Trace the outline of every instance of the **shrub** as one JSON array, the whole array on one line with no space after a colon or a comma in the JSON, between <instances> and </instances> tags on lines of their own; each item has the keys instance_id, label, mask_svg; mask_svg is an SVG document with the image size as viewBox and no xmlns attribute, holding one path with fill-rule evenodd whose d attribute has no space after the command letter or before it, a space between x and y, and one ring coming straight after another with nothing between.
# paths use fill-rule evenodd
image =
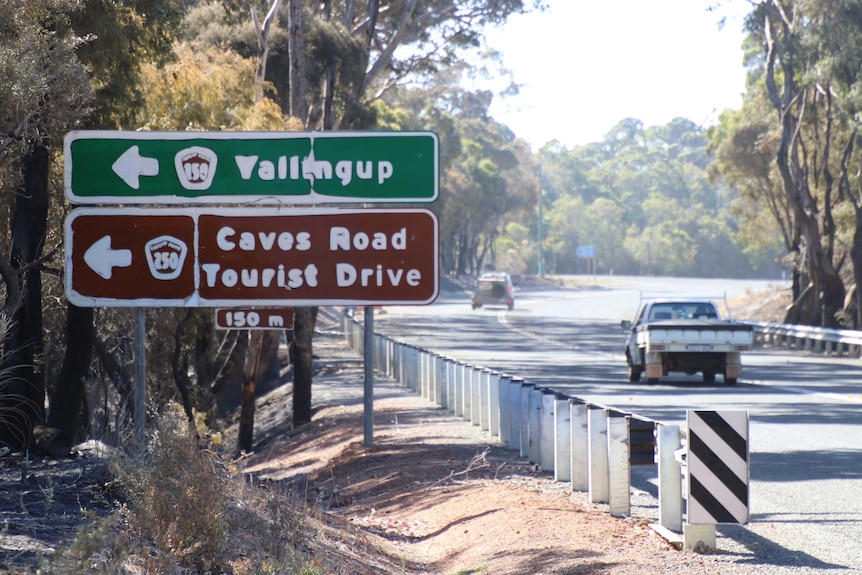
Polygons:
<instances>
[{"instance_id":1,"label":"shrub","mask_svg":"<svg viewBox=\"0 0 862 575\"><path fill-rule=\"evenodd\" d=\"M153 436L142 459L125 459L118 465L117 474L128 495L132 521L142 536L153 542L156 549L170 557L174 557L180 565L206 568L220 557L226 538L224 517L226 505L225 480L217 471L212 458L198 448L193 431L180 406L170 402L157 419Z\"/></svg>"}]
</instances>

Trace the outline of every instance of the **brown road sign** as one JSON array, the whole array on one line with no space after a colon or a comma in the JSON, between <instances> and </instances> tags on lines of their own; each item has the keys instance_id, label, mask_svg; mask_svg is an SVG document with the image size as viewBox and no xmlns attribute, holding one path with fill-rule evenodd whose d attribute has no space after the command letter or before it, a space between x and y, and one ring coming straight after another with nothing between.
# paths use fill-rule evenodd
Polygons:
<instances>
[{"instance_id":1,"label":"brown road sign","mask_svg":"<svg viewBox=\"0 0 862 575\"><path fill-rule=\"evenodd\" d=\"M253 330L276 329L293 329L294 308L231 308L229 309L215 309L216 328L225 330L238 329Z\"/></svg>"},{"instance_id":2,"label":"brown road sign","mask_svg":"<svg viewBox=\"0 0 862 575\"><path fill-rule=\"evenodd\" d=\"M438 294L438 221L432 211L423 209L379 209L345 210L336 209L208 208L162 209L82 208L74 210L66 219L66 294L71 303L85 307L182 307L416 304L432 303Z\"/></svg>"}]
</instances>

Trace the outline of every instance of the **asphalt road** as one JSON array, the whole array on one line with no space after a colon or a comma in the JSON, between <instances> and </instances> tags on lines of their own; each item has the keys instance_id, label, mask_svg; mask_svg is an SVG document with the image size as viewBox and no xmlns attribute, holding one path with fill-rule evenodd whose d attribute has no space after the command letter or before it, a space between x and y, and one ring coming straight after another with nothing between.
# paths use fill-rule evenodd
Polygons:
<instances>
[{"instance_id":1,"label":"asphalt road","mask_svg":"<svg viewBox=\"0 0 862 575\"><path fill-rule=\"evenodd\" d=\"M862 572L862 360L816 357L797 354L754 352L743 356L744 373L738 385L704 384L699 375L672 374L656 385L629 383L623 354L624 334L618 323L633 316L640 296L701 296L733 299L766 289L778 282L653 278L595 278L569 290L526 288L517 290L515 309L493 308L471 309L467 291L444 291L433 306L390 307L375 313L375 331L455 359L507 373L579 398L684 427L687 410L748 410L750 415L750 523L745 526L719 526L719 549L731 549L769 567L768 573ZM656 477L652 467L634 467L632 473L633 486L655 496Z\"/></svg>"}]
</instances>

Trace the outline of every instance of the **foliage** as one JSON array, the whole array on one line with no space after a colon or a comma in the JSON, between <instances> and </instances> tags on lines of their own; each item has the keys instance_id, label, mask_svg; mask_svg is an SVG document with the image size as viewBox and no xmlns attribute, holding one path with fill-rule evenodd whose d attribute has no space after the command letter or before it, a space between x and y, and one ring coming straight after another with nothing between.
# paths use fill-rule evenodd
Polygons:
<instances>
[{"instance_id":1,"label":"foliage","mask_svg":"<svg viewBox=\"0 0 862 575\"><path fill-rule=\"evenodd\" d=\"M90 83L95 91L96 99L95 109L88 121L88 125L106 129L132 129L136 127L135 116L143 101L143 91L147 87L140 75L141 65L145 63L163 64L173 57L171 47L177 33L181 29L182 11L176 0L132 0L121 2L114 0L88 0L82 3L82 9L74 13L73 28L79 36L86 39L76 50L76 56L88 66Z\"/></svg>"},{"instance_id":2,"label":"foliage","mask_svg":"<svg viewBox=\"0 0 862 575\"><path fill-rule=\"evenodd\" d=\"M711 137L717 156L716 170L741 191L738 206L743 217L744 231L752 246L764 246L770 239L762 230L774 230L784 243L787 262L792 266L794 303L787 321L833 326L846 317L858 326L862 310L859 289L854 304L846 306L844 295L862 280L862 197L859 192L859 167L862 163L858 142L862 60L862 3L854 0L788 0L756 3L746 21L749 80L742 111L726 113ZM773 221L765 223L764 213Z\"/></svg>"},{"instance_id":3,"label":"foliage","mask_svg":"<svg viewBox=\"0 0 862 575\"><path fill-rule=\"evenodd\" d=\"M758 275L774 275L777 269L771 262L781 254L774 242L764 242L759 249L748 250L740 234L739 218L734 209L735 195L722 179L711 179L709 168L712 155L706 132L688 120L677 118L663 126L644 127L641 121L629 118L618 123L602 141L568 150L557 142L550 142L540 152L543 207L542 241L551 273L583 273L588 263L577 257L578 246L594 246L596 253L595 271L605 273L740 277ZM532 243L536 241L539 223L533 215Z\"/></svg>"},{"instance_id":4,"label":"foliage","mask_svg":"<svg viewBox=\"0 0 862 575\"><path fill-rule=\"evenodd\" d=\"M256 102L254 85L252 81L256 64L252 59L240 57L234 53L216 50L210 47L194 48L186 43L180 43L175 47L176 61L161 68L149 63L143 67L142 78L147 86L145 102L140 113L141 124L147 130L261 130L284 129L285 121L277 105L271 99L264 99Z\"/></svg>"},{"instance_id":5,"label":"foliage","mask_svg":"<svg viewBox=\"0 0 862 575\"><path fill-rule=\"evenodd\" d=\"M2 400L0 404L0 437L10 438L21 444L25 443L30 430L24 427L28 424L32 425L36 422L29 421L29 414L34 412L31 399L23 395L10 390L10 379L15 375L8 369L0 369L0 396ZM0 345L5 342L11 326L11 320L4 314L0 314Z\"/></svg>"},{"instance_id":6,"label":"foliage","mask_svg":"<svg viewBox=\"0 0 862 575\"><path fill-rule=\"evenodd\" d=\"M62 0L4 0L0 5L0 76L5 80L0 83L0 192L0 209L6 214L11 213L16 191L21 181L21 156L30 149L37 137L48 136L51 146L59 147L66 131L77 125L93 104L93 92L88 82L87 69L76 54L83 39L71 29L71 20L79 10L79 4ZM3 253L8 253L10 238L8 217L0 220L0 244Z\"/></svg>"},{"instance_id":7,"label":"foliage","mask_svg":"<svg viewBox=\"0 0 862 575\"><path fill-rule=\"evenodd\" d=\"M411 0L397 3L325 2L306 6L303 17L303 33L307 89L305 108L309 110L308 118L302 118L308 128L337 129L359 129L373 127L375 120L370 104L391 90L409 81L433 80L437 73L461 62L464 51L480 46L483 27L503 23L510 15L544 7L544 0L442 0L424 1ZM248 19L238 16L252 5L261 10L261 2L215 1L201 3L189 12L188 37L199 43L237 51L243 58L258 54L257 40ZM279 25L271 34L266 69L274 90L272 96L287 114L288 106L290 60L287 30L289 6L286 1L279 7Z\"/></svg>"},{"instance_id":8,"label":"foliage","mask_svg":"<svg viewBox=\"0 0 862 575\"><path fill-rule=\"evenodd\" d=\"M212 458L199 450L191 427L179 405L170 402L155 423L155 430L142 460L131 458L118 460L116 473L127 493L135 524L142 536L152 541L161 554L176 559L180 565L207 565L220 556L225 540L225 510L227 502L225 497L224 480L216 471Z\"/></svg>"},{"instance_id":9,"label":"foliage","mask_svg":"<svg viewBox=\"0 0 862 575\"><path fill-rule=\"evenodd\" d=\"M6 81L0 83L0 124L2 131L0 138L0 165L12 146L20 152L21 143L32 141L37 134L53 135L56 143L65 131L87 113L92 99L92 92L87 80L87 70L75 53L82 41L71 28L70 19L77 13L79 5L62 0L6 0L0 4L0 74ZM18 184L13 178L9 183Z\"/></svg>"}]
</instances>

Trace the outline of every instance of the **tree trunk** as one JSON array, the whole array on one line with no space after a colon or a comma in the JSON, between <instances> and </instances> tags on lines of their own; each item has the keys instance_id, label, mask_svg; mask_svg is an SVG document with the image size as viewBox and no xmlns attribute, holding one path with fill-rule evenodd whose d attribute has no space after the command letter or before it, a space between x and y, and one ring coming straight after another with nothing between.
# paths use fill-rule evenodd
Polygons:
<instances>
[{"instance_id":1,"label":"tree trunk","mask_svg":"<svg viewBox=\"0 0 862 575\"><path fill-rule=\"evenodd\" d=\"M3 367L6 376L2 391L0 439L17 448L25 447L29 443L33 426L44 422L45 386L41 362L43 355L41 284L41 269L34 265L23 274L22 305L13 316L5 344ZM38 140L22 159L22 180L15 198L11 227L11 264L16 269L21 269L39 258L46 239L48 204L48 183L49 157L44 142Z\"/></svg>"},{"instance_id":2,"label":"tree trunk","mask_svg":"<svg viewBox=\"0 0 862 575\"><path fill-rule=\"evenodd\" d=\"M366 7L366 17L364 23L364 41L362 57L362 70L369 70L370 56L379 14L379 0L368 0ZM364 95L366 87L366 80L364 75L362 80L356 82L353 87L353 92L342 114L340 126L346 129L351 127L356 120L358 111Z\"/></svg>"},{"instance_id":3,"label":"tree trunk","mask_svg":"<svg viewBox=\"0 0 862 575\"><path fill-rule=\"evenodd\" d=\"M259 22L254 8L251 9L252 17L258 42L258 63L255 76L256 101L261 101L264 96L264 85L266 73L266 66L269 49L268 48L269 34L270 28L276 17L281 0L272 0L272 3L268 11L263 23Z\"/></svg>"},{"instance_id":4,"label":"tree trunk","mask_svg":"<svg viewBox=\"0 0 862 575\"><path fill-rule=\"evenodd\" d=\"M238 451L251 452L253 447L253 430L254 426L256 385L262 353L263 331L254 331L251 336L244 369L242 384L242 398L238 434Z\"/></svg>"},{"instance_id":5,"label":"tree trunk","mask_svg":"<svg viewBox=\"0 0 862 575\"><path fill-rule=\"evenodd\" d=\"M66 317L65 352L59 377L49 404L48 426L59 429L73 439L75 443L86 438L86 432L90 422L81 419L88 411L86 404L86 378L90 367L95 340L95 333L93 323L93 308L83 308L68 303Z\"/></svg>"},{"instance_id":6,"label":"tree trunk","mask_svg":"<svg viewBox=\"0 0 862 575\"><path fill-rule=\"evenodd\" d=\"M183 352L183 341L185 336L186 326L190 324L194 319L194 309L188 309L184 315L177 323L174 335L174 346L171 363L172 375L181 398L184 411L189 422L194 424L194 416L192 400L189 389L191 383L188 374L188 364L187 357Z\"/></svg>"},{"instance_id":7,"label":"tree trunk","mask_svg":"<svg viewBox=\"0 0 862 575\"><path fill-rule=\"evenodd\" d=\"M852 244L850 252L852 262L853 276L855 284L855 314L853 318L853 325L847 327L854 329L858 329L862 324L862 288L862 257L862 207L856 207L855 214L855 227Z\"/></svg>"},{"instance_id":8,"label":"tree trunk","mask_svg":"<svg viewBox=\"0 0 862 575\"><path fill-rule=\"evenodd\" d=\"M279 381L280 373L280 365L278 357L278 352L282 331L280 330L265 330L262 332L261 355L260 364L258 372L257 391L264 393L274 388Z\"/></svg>"},{"instance_id":9,"label":"tree trunk","mask_svg":"<svg viewBox=\"0 0 862 575\"><path fill-rule=\"evenodd\" d=\"M294 318L294 341L291 347L291 358L293 366L293 422L295 426L311 421L312 369L313 330L316 311L307 307L296 307ZM306 122L307 113L305 75L305 54L302 24L302 0L289 0L289 34L290 84L290 115Z\"/></svg>"},{"instance_id":10,"label":"tree trunk","mask_svg":"<svg viewBox=\"0 0 862 575\"><path fill-rule=\"evenodd\" d=\"M291 354L293 366L293 425L297 426L310 422L312 418L312 376L313 352L312 339L316 314L316 308L302 307L296 307L294 321L294 341L291 347Z\"/></svg>"},{"instance_id":11,"label":"tree trunk","mask_svg":"<svg viewBox=\"0 0 862 575\"><path fill-rule=\"evenodd\" d=\"M232 347L229 355L215 382L213 382L211 390L214 395L219 414L224 415L242 404L242 392L243 374L249 343L248 331L242 330L237 333L235 343Z\"/></svg>"},{"instance_id":12,"label":"tree trunk","mask_svg":"<svg viewBox=\"0 0 862 575\"><path fill-rule=\"evenodd\" d=\"M291 116L306 122L308 109L306 98L305 71L305 54L303 30L303 0L289 0L289 17L288 21L289 35L289 73L290 83L289 106Z\"/></svg>"}]
</instances>

